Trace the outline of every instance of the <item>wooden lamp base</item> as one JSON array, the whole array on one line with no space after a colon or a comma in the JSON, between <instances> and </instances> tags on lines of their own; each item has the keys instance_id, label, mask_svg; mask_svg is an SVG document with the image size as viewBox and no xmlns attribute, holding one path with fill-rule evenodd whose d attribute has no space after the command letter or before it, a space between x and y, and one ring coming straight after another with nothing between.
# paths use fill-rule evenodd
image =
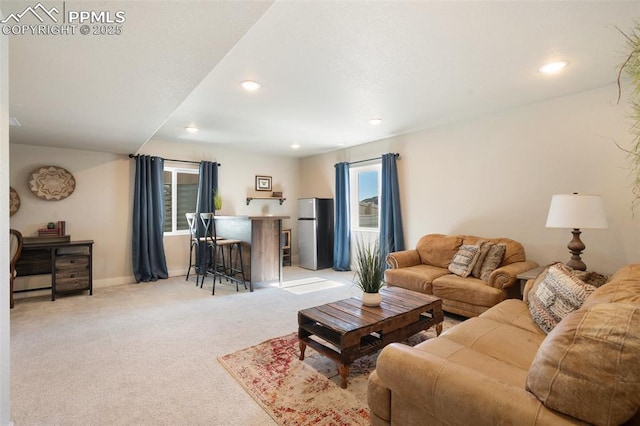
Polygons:
<instances>
[{"instance_id":1,"label":"wooden lamp base","mask_svg":"<svg viewBox=\"0 0 640 426\"><path fill-rule=\"evenodd\" d=\"M573 237L567 247L568 247L572 255L570 261L565 264L575 270L586 271L587 268L585 263L581 260L581 256L580 256L586 247L580 238L581 233L580 229L574 228L572 231Z\"/></svg>"}]
</instances>

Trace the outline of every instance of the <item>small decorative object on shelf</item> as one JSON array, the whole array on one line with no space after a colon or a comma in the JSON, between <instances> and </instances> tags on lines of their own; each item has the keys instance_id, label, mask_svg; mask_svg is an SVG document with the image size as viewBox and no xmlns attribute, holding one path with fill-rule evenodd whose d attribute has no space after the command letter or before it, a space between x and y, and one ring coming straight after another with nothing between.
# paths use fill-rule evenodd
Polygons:
<instances>
[{"instance_id":1,"label":"small decorative object on shelf","mask_svg":"<svg viewBox=\"0 0 640 426\"><path fill-rule=\"evenodd\" d=\"M275 191L273 192L272 193L272 197L277 198L282 198L283 194L281 191Z\"/></svg>"},{"instance_id":2,"label":"small decorative object on shelf","mask_svg":"<svg viewBox=\"0 0 640 426\"><path fill-rule=\"evenodd\" d=\"M42 228L38 229L38 236L41 237L62 236L66 235L66 221L57 221L57 224L53 222L49 222L46 227L47 228Z\"/></svg>"},{"instance_id":3,"label":"small decorative object on shelf","mask_svg":"<svg viewBox=\"0 0 640 426\"><path fill-rule=\"evenodd\" d=\"M272 189L272 177L270 176L266 176L256 175L255 178L255 187L256 191L271 191Z\"/></svg>"}]
</instances>

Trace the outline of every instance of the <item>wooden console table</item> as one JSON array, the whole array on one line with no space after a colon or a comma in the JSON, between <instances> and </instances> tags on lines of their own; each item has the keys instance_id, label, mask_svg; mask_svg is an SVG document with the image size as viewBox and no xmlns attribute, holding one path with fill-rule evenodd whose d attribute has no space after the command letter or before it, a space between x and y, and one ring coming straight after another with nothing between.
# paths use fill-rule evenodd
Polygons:
<instances>
[{"instance_id":1,"label":"wooden console table","mask_svg":"<svg viewBox=\"0 0 640 426\"><path fill-rule=\"evenodd\" d=\"M16 273L18 277L34 275L51 274L51 299L55 302L56 294L88 290L91 296L93 291L92 280L92 252L93 240L83 240L80 241L23 244L22 253L16 265Z\"/></svg>"}]
</instances>

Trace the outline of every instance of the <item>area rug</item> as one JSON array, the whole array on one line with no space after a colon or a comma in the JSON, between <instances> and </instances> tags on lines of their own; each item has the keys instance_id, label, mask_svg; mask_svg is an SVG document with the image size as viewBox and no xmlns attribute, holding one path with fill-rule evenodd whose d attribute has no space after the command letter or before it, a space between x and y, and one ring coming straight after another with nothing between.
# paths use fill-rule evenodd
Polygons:
<instances>
[{"instance_id":1,"label":"area rug","mask_svg":"<svg viewBox=\"0 0 640 426\"><path fill-rule=\"evenodd\" d=\"M351 365L347 389L340 388L340 379L335 362L307 346L304 361L300 361L297 333L291 333L218 358L219 361L276 422L281 425L368 425L370 417L366 397L368 376L375 368L377 354L361 358ZM406 344L414 345L435 336L435 330L428 330L412 336ZM458 318L445 317L443 325L444 330L460 322Z\"/></svg>"}]
</instances>

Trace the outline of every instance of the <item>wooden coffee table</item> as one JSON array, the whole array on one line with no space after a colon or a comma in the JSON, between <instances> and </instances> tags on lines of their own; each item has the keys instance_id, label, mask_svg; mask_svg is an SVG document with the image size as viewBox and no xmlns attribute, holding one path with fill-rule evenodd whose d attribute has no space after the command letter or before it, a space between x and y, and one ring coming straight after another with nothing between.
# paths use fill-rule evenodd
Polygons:
<instances>
[{"instance_id":1,"label":"wooden coffee table","mask_svg":"<svg viewBox=\"0 0 640 426\"><path fill-rule=\"evenodd\" d=\"M390 343L403 341L419 331L426 330L435 325L437 335L441 334L443 321L442 300L436 297L396 287L386 287L381 290L382 302L379 307L369 307L362 305L360 299L352 298L302 310L298 312L300 360L304 360L306 347L310 346L322 354L336 361L342 379L341 387L346 389L350 363L361 357L374 353Z\"/></svg>"}]
</instances>

